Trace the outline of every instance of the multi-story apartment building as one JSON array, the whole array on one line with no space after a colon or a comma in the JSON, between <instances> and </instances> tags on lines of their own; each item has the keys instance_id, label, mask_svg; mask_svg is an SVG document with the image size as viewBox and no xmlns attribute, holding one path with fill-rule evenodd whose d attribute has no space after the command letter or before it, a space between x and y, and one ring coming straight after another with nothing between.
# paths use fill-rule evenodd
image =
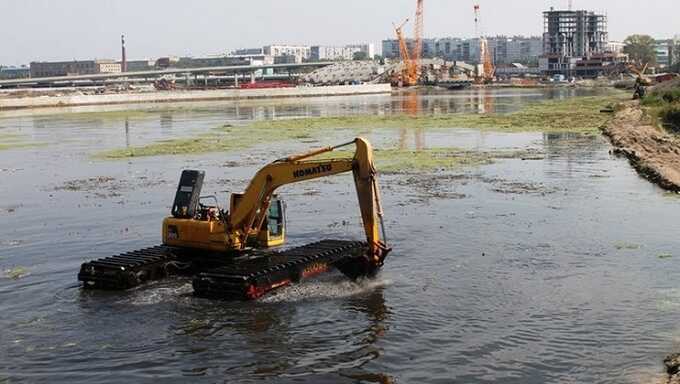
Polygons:
<instances>
[{"instance_id":1,"label":"multi-story apartment building","mask_svg":"<svg viewBox=\"0 0 680 384\"><path fill-rule=\"evenodd\" d=\"M27 78L30 77L30 68L26 66L16 67L12 66L10 67L4 66L0 66L0 80L7 80Z\"/></svg>"},{"instance_id":2,"label":"multi-story apartment building","mask_svg":"<svg viewBox=\"0 0 680 384\"><path fill-rule=\"evenodd\" d=\"M367 59L372 59L375 55L374 44L355 44L357 45L333 46L312 46L310 59L314 61L326 61L349 60L354 59L355 55L362 52Z\"/></svg>"},{"instance_id":3,"label":"multi-story apartment building","mask_svg":"<svg viewBox=\"0 0 680 384\"><path fill-rule=\"evenodd\" d=\"M269 56L275 57L280 56L295 56L299 62L308 60L311 55L311 46L285 45L268 45L263 47L263 54Z\"/></svg>"},{"instance_id":4,"label":"multi-story apartment building","mask_svg":"<svg viewBox=\"0 0 680 384\"><path fill-rule=\"evenodd\" d=\"M493 60L497 63L536 63L542 52L543 43L541 37L529 37L517 36L511 37L498 36L486 38ZM452 37L424 39L422 56L426 58L436 57L451 60L480 63L481 42L480 38L465 39ZM400 58L399 45L397 40L391 39L382 42L383 54L386 58ZM407 38L406 43L411 53L414 46L413 40Z\"/></svg>"},{"instance_id":5,"label":"multi-story apartment building","mask_svg":"<svg viewBox=\"0 0 680 384\"><path fill-rule=\"evenodd\" d=\"M101 73L117 73L121 72L121 64L113 60L93 60L75 61L52 62L30 62L30 73L32 78L49 77L76 75L96 74Z\"/></svg>"},{"instance_id":6,"label":"multi-story apartment building","mask_svg":"<svg viewBox=\"0 0 680 384\"><path fill-rule=\"evenodd\" d=\"M678 57L679 56L676 50L680 41L677 38L675 39L655 40L655 47L656 63L659 68L666 68L671 66L679 62Z\"/></svg>"}]
</instances>

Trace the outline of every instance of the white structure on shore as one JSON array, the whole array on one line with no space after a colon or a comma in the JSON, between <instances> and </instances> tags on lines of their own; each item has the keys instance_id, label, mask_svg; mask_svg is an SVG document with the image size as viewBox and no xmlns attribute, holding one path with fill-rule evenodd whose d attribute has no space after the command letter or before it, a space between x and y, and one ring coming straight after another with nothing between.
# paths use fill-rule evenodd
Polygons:
<instances>
[{"instance_id":1,"label":"white structure on shore","mask_svg":"<svg viewBox=\"0 0 680 384\"><path fill-rule=\"evenodd\" d=\"M311 47L311 55L310 59L314 61L330 61L353 60L355 55L362 54L362 59L372 59L375 55L375 48L373 44L367 43L369 44L362 44L339 46L321 46L319 45Z\"/></svg>"}]
</instances>

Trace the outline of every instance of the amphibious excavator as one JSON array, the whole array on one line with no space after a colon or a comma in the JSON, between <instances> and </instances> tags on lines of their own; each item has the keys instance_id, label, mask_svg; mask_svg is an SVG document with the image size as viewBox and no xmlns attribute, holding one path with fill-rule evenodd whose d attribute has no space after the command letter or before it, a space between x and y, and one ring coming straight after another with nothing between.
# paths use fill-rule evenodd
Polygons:
<instances>
[{"instance_id":1,"label":"amphibious excavator","mask_svg":"<svg viewBox=\"0 0 680 384\"><path fill-rule=\"evenodd\" d=\"M200 196L205 173L197 170L184 170L181 175L170 216L164 219L162 225L162 245L121 254L84 263L77 277L86 289L124 290L173 275L192 275L194 295L204 297L230 299L256 299L275 289L336 268L351 279L375 276L390 251L386 241L379 186L370 143L361 137L350 142L276 160L258 171L244 192L231 194L228 211L221 208L217 196ZM307 245L284 250L276 250L284 245L286 237L286 204L275 192L280 186L352 171L353 174L366 241L323 240ZM350 145L355 145L354 157L319 159L319 155Z\"/></svg>"}]
</instances>

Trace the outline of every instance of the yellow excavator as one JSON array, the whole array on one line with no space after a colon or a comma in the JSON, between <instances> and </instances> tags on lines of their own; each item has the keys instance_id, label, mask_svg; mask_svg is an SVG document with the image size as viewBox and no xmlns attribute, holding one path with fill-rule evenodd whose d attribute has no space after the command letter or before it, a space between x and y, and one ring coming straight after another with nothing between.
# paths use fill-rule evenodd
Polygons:
<instances>
[{"instance_id":1,"label":"yellow excavator","mask_svg":"<svg viewBox=\"0 0 680 384\"><path fill-rule=\"evenodd\" d=\"M231 194L228 211L221 208L216 196L200 196L205 172L188 169L182 172L172 208L172 215L163 219L162 230L163 245L87 262L82 265L78 277L84 288L123 290L171 275L192 275L194 292L198 296L231 299L257 299L272 290L336 268L352 279L375 276L391 249L387 246L379 188L371 144L361 137L350 142L280 159L268 164L257 172L244 192ZM324 240L307 245L281 251L271 250L284 245L286 236L285 203L275 192L280 186L330 176L347 172L353 172L366 241ZM354 157L319 159L319 155L350 145L355 145Z\"/></svg>"},{"instance_id":2,"label":"yellow excavator","mask_svg":"<svg viewBox=\"0 0 680 384\"><path fill-rule=\"evenodd\" d=\"M652 85L652 81L645 74L648 67L648 62L640 69L635 65L631 63L626 66L627 70L632 74L636 76L634 87L634 91L633 100L643 99L646 95L646 88Z\"/></svg>"}]
</instances>

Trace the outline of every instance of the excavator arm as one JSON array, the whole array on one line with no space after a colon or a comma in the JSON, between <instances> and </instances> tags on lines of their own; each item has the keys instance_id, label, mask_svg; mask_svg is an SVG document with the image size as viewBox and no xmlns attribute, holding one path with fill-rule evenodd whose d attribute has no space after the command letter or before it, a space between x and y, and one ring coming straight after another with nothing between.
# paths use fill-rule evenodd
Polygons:
<instances>
[{"instance_id":1,"label":"excavator arm","mask_svg":"<svg viewBox=\"0 0 680 384\"><path fill-rule=\"evenodd\" d=\"M258 171L243 194L232 194L230 206L230 213L227 220L227 230L230 235L229 240L233 248L243 248L247 243L248 237L256 234L262 228L272 196L279 187L289 184L353 171L364 229L369 247L365 265L352 275L372 274L380 267L390 250L386 245L382 209L376 171L373 161L373 153L371 145L364 138L357 138L350 142L332 147L328 147L274 161ZM322 160L312 158L318 155L354 144L356 148L354 158L341 158Z\"/></svg>"}]
</instances>

